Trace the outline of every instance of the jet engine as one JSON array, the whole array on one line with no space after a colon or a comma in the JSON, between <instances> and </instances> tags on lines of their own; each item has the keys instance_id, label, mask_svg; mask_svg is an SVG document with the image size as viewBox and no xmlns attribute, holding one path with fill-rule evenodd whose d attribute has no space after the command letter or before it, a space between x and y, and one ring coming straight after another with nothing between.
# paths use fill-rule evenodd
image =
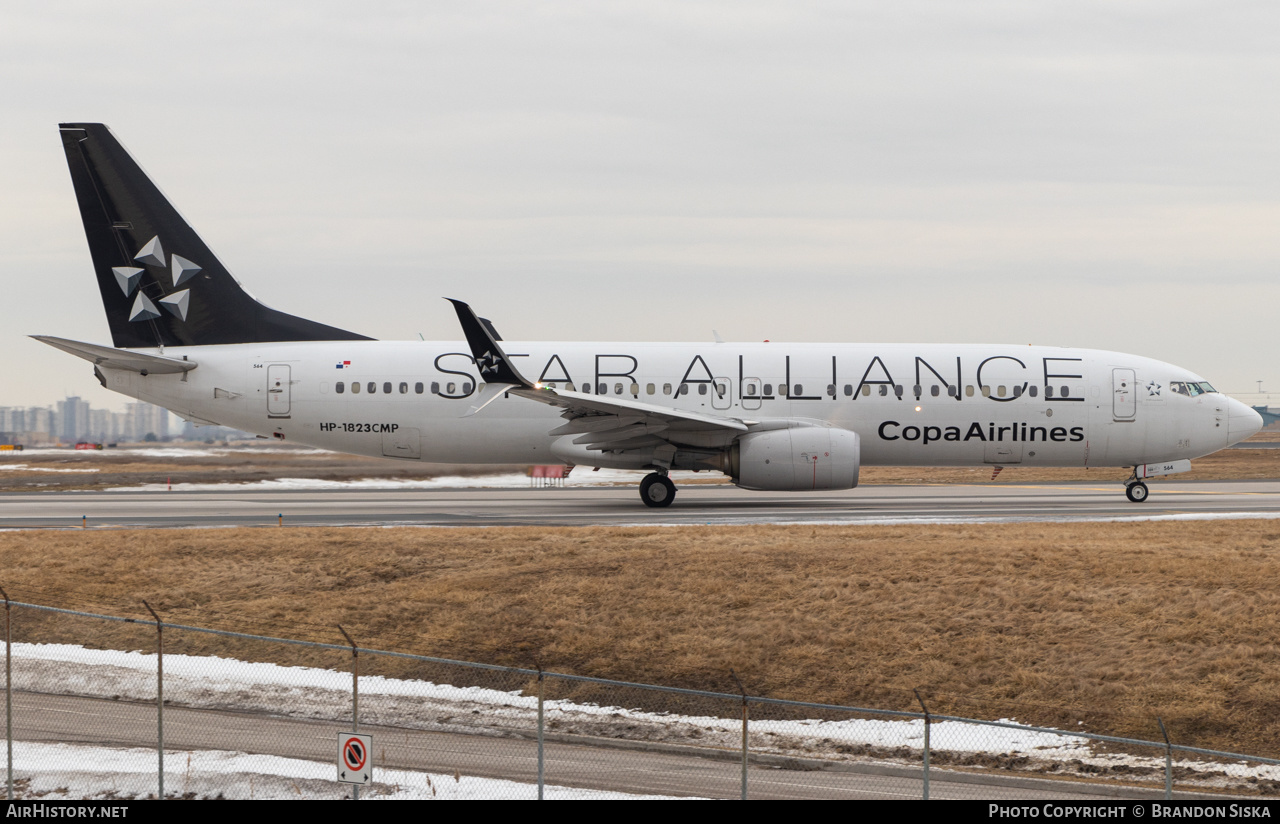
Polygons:
<instances>
[{"instance_id":1,"label":"jet engine","mask_svg":"<svg viewBox=\"0 0 1280 824\"><path fill-rule=\"evenodd\" d=\"M826 426L804 426L750 433L741 437L729 450L726 470L736 485L744 489L774 491L793 491L850 489L857 486L860 464L860 442L857 434L848 430Z\"/></svg>"}]
</instances>

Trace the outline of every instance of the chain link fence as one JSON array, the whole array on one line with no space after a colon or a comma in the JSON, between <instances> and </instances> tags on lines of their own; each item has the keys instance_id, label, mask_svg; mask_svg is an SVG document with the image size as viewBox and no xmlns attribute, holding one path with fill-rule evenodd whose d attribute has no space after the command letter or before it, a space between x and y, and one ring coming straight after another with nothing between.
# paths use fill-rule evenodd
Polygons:
<instances>
[{"instance_id":1,"label":"chain link fence","mask_svg":"<svg viewBox=\"0 0 1280 824\"><path fill-rule=\"evenodd\" d=\"M1280 796L1280 760L1158 742L935 714L918 695L919 711L834 706L753 696L732 676L737 694L650 685L361 648L349 635L346 644L326 644L90 613L5 600L5 682L8 797L12 798L252 798L549 799L626 797L1040 799ZM355 733L370 736L368 750L351 742Z\"/></svg>"}]
</instances>

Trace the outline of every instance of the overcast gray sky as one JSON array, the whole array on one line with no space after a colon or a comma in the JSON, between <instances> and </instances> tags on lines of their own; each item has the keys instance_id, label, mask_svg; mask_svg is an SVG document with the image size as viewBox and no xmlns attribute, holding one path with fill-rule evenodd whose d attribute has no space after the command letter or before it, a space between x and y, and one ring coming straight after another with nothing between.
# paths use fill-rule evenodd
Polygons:
<instances>
[{"instance_id":1,"label":"overcast gray sky","mask_svg":"<svg viewBox=\"0 0 1280 824\"><path fill-rule=\"evenodd\" d=\"M509 339L710 340L712 327L727 339L1037 343L1117 349L1179 363L1234 393L1280 387L1276 339L1280 326L1280 5L1273 2L794 2L388 3L116 2L7 3L0 7L0 328L5 348L0 405L47 404L70 392L118 409L123 399L99 389L86 364L23 337L39 333L110 343L56 127L59 121L105 121L242 282L270 306L380 338L458 339L456 320L442 296L466 298Z\"/></svg>"}]
</instances>

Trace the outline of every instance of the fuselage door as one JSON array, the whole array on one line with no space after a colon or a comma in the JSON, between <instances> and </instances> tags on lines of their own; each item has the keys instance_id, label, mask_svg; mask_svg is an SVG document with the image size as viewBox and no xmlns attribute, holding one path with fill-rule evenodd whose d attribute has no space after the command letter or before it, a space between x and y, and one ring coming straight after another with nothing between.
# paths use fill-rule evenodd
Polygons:
<instances>
[{"instance_id":1,"label":"fuselage door","mask_svg":"<svg viewBox=\"0 0 1280 824\"><path fill-rule=\"evenodd\" d=\"M714 379L711 386L712 392L711 404L714 409L723 410L727 410L731 408L732 404L732 392L730 380L727 378L719 377Z\"/></svg>"},{"instance_id":2,"label":"fuselage door","mask_svg":"<svg viewBox=\"0 0 1280 824\"><path fill-rule=\"evenodd\" d=\"M1113 418L1118 421L1129 421L1134 420L1136 413L1136 402L1135 371L1131 369L1115 368L1113 372Z\"/></svg>"},{"instance_id":3,"label":"fuselage door","mask_svg":"<svg viewBox=\"0 0 1280 824\"><path fill-rule=\"evenodd\" d=\"M760 378L743 377L739 388L743 410L757 410L762 407L763 383Z\"/></svg>"},{"instance_id":4,"label":"fuselage door","mask_svg":"<svg viewBox=\"0 0 1280 824\"><path fill-rule=\"evenodd\" d=\"M269 417L286 417L290 416L291 398L290 388L291 384L290 375L291 367L287 364L270 364L267 368L267 409Z\"/></svg>"}]
</instances>

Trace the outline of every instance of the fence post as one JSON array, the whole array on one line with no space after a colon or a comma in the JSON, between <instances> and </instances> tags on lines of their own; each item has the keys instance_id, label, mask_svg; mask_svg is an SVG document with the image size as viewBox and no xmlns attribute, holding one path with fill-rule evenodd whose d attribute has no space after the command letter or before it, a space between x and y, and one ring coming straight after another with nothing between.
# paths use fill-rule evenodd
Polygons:
<instances>
[{"instance_id":1,"label":"fence post","mask_svg":"<svg viewBox=\"0 0 1280 824\"><path fill-rule=\"evenodd\" d=\"M157 614L144 599L143 604L156 620L158 650L157 661L157 708L158 730L158 799L163 800L165 796L164 789L164 712L163 689L163 622Z\"/></svg>"},{"instance_id":2,"label":"fence post","mask_svg":"<svg viewBox=\"0 0 1280 824\"><path fill-rule=\"evenodd\" d=\"M741 800L747 800L748 795L748 708L747 695L742 683L734 671L730 668L730 674L737 685L742 697L742 743L741 748L742 752L741 761Z\"/></svg>"},{"instance_id":3,"label":"fence post","mask_svg":"<svg viewBox=\"0 0 1280 824\"><path fill-rule=\"evenodd\" d=\"M1165 726L1161 718L1157 717L1160 730L1165 741L1165 800L1172 800L1172 762L1171 743Z\"/></svg>"},{"instance_id":4,"label":"fence post","mask_svg":"<svg viewBox=\"0 0 1280 824\"><path fill-rule=\"evenodd\" d=\"M14 800L13 761L12 704L11 699L11 604L6 592L0 587L0 595L4 597L5 607L5 674L7 765L7 800Z\"/></svg>"},{"instance_id":5,"label":"fence post","mask_svg":"<svg viewBox=\"0 0 1280 824\"><path fill-rule=\"evenodd\" d=\"M543 688L544 682L544 675L539 658L535 656L535 664L538 670L537 717L537 800L544 800L544 692Z\"/></svg>"},{"instance_id":6,"label":"fence post","mask_svg":"<svg viewBox=\"0 0 1280 824\"><path fill-rule=\"evenodd\" d=\"M359 706L358 699L358 680L359 676L358 657L358 647L352 638L342 626L338 624L338 628L351 646L353 663L352 676L352 733L358 733ZM352 784L352 800L359 800L359 784Z\"/></svg>"},{"instance_id":7,"label":"fence post","mask_svg":"<svg viewBox=\"0 0 1280 824\"><path fill-rule=\"evenodd\" d=\"M925 714L923 760L923 800L929 800L929 772L931 743L930 739L931 715L927 706L917 689L912 689Z\"/></svg>"}]
</instances>

